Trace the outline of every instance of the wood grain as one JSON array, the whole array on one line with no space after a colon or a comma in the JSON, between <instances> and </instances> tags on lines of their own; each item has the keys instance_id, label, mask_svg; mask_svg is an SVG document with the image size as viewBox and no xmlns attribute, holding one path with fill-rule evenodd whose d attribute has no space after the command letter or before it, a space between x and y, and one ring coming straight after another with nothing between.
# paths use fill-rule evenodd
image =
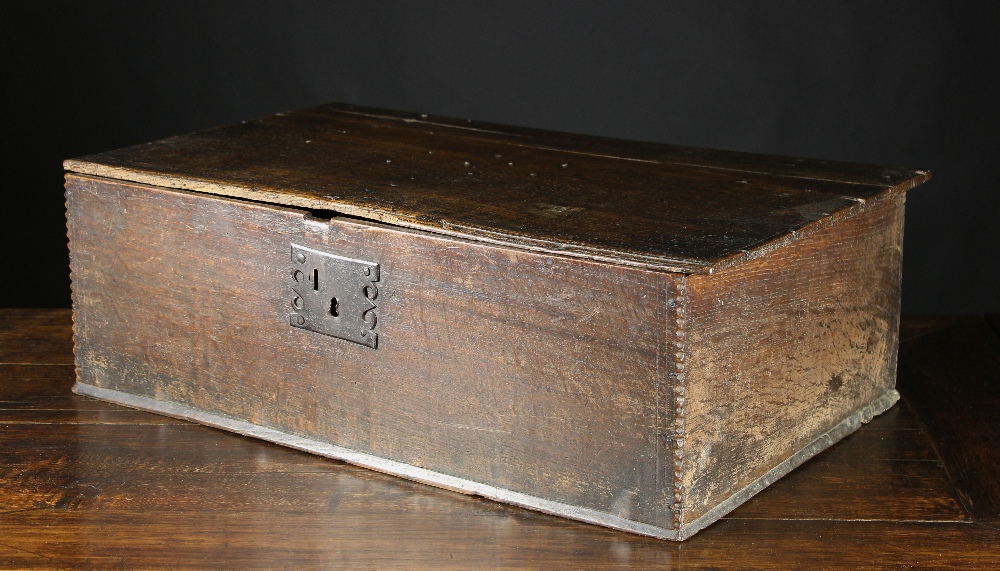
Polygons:
<instances>
[{"instance_id":1,"label":"wood grain","mask_svg":"<svg viewBox=\"0 0 1000 571\"><path fill-rule=\"evenodd\" d=\"M678 540L689 535L892 404L898 324L902 213L905 192L929 178L926 171L753 155L604 139L341 105L325 105L66 161L79 393L211 424L308 449L402 475L590 521L624 521L619 527ZM371 282L365 347L317 334L310 308L328 306L338 328L348 327L336 308L351 295L311 297L291 287L293 247L364 261ZM127 410L18 410L11 406L11 425L56 422L134 423ZM914 465L913 480L935 489L935 476Z\"/></svg>"},{"instance_id":2,"label":"wood grain","mask_svg":"<svg viewBox=\"0 0 1000 571\"><path fill-rule=\"evenodd\" d=\"M900 388L915 408L933 438L965 505L978 521L1000 522L1000 429L996 420L1000 405L1000 338L981 317L968 317L951 326L917 338L902 347L900 353ZM977 355L976 359L963 358L970 353Z\"/></svg>"},{"instance_id":3,"label":"wood grain","mask_svg":"<svg viewBox=\"0 0 1000 571\"><path fill-rule=\"evenodd\" d=\"M182 418L196 418L199 413L245 422L465 480L573 506L558 511L571 516L583 508L685 536L707 524L750 494L734 496L879 399L895 399L892 387L898 317L903 194L855 203L846 219L826 218L810 233L772 251L740 254L758 258L709 276L677 274L509 248L339 217L324 221L306 212L201 194L69 174L67 187L80 384L191 408ZM289 327L293 244L380 264L385 278L377 285L378 351ZM155 405L104 397L157 411Z\"/></svg>"},{"instance_id":4,"label":"wood grain","mask_svg":"<svg viewBox=\"0 0 1000 571\"><path fill-rule=\"evenodd\" d=\"M326 105L68 161L65 168L78 173L346 214L396 225L542 251L683 272L705 273L731 266L852 214L861 206L905 191L928 179L929 172L710 151L603 139L417 117L343 106Z\"/></svg>"},{"instance_id":5,"label":"wood grain","mask_svg":"<svg viewBox=\"0 0 1000 571\"><path fill-rule=\"evenodd\" d=\"M660 436L672 422L667 373L670 346L666 299L671 295L669 274L502 248L340 218L326 221L305 218L304 213L216 197L71 176L68 190L79 379L82 383L172 402L454 476L655 525L673 521L669 447ZM292 242L382 265L378 299L378 350L288 326L292 296L290 249Z\"/></svg>"},{"instance_id":6,"label":"wood grain","mask_svg":"<svg viewBox=\"0 0 1000 571\"><path fill-rule=\"evenodd\" d=\"M122 424L138 423L177 424L176 420L164 417L155 418L118 405L72 395L70 391L76 379L75 368L71 365L0 365L0 410L4 411L4 422L10 425L66 423L99 423Z\"/></svg>"},{"instance_id":7,"label":"wood grain","mask_svg":"<svg viewBox=\"0 0 1000 571\"><path fill-rule=\"evenodd\" d=\"M903 520L936 521L966 521L968 517L949 480L947 472L918 418L906 402L901 403L783 478L780 484L770 487L727 516L731 519L791 519L814 520L852 519L898 521ZM909 497L911 501L899 502L899 497ZM844 497L852 497L851 502L845 502Z\"/></svg>"},{"instance_id":8,"label":"wood grain","mask_svg":"<svg viewBox=\"0 0 1000 571\"><path fill-rule=\"evenodd\" d=\"M429 124L453 127L470 136L488 140L492 138L527 140L529 145L541 146L546 145L585 155L606 155L644 161L785 176L814 180L826 180L875 186L884 184L896 185L912 178L913 171L908 169L803 158L798 158L689 147L576 134L421 114L334 103L299 112L319 115L317 119L333 113L353 115L361 118L400 121L414 125Z\"/></svg>"},{"instance_id":9,"label":"wood grain","mask_svg":"<svg viewBox=\"0 0 1000 571\"><path fill-rule=\"evenodd\" d=\"M902 195L867 208L864 214L841 222L762 257L711 276L692 275L685 280L686 296L679 309L684 311L684 365L686 376L683 485L685 521L692 521L728 497L736 489L750 483L848 415L894 387L900 292L900 266L903 220Z\"/></svg>"},{"instance_id":10,"label":"wood grain","mask_svg":"<svg viewBox=\"0 0 1000 571\"><path fill-rule=\"evenodd\" d=\"M274 444L266 443L219 430L143 412L146 419L126 428L93 422L70 426L59 423L58 429L42 425L18 427L0 436L11 463L19 463L48 456L71 458L73 463L61 463L57 470L68 474L90 470L87 466L99 466L92 473L117 473L146 472L162 474L185 473L209 474L299 473L306 472L329 473L333 472L366 473L370 471L339 462ZM170 422L159 425L149 421L165 419ZM4 419L11 411L3 410ZM93 399L75 396L79 400ZM392 477L380 476L392 482Z\"/></svg>"},{"instance_id":11,"label":"wood grain","mask_svg":"<svg viewBox=\"0 0 1000 571\"><path fill-rule=\"evenodd\" d=\"M72 364L41 367L26 365L0 364L0 406L9 402L17 402L41 398L64 398L70 396L69 392L76 379L74 366ZM50 332L49 335L63 337L71 337L66 331ZM14 339L0 340L0 348L6 343L17 343ZM68 314L69 310L59 310L64 316ZM16 327L10 335L16 335ZM0 310L0 316L4 312Z\"/></svg>"},{"instance_id":12,"label":"wood grain","mask_svg":"<svg viewBox=\"0 0 1000 571\"><path fill-rule=\"evenodd\" d=\"M210 569L222 566L246 569L328 568L339 569L539 569L801 569L805 568L882 570L888 568L942 570L995 568L1000 562L995 546L1000 540L1000 531L982 525L953 523L817 522L727 520L682 545L618 534L538 514L505 513L486 516L429 514L417 507L408 518L396 517L397 511L373 511L365 515L223 512L205 513L37 510L0 516L0 543L19 549L2 563L15 568L89 567ZM413 527L414 516L422 518L420 527Z\"/></svg>"},{"instance_id":13,"label":"wood grain","mask_svg":"<svg viewBox=\"0 0 1000 571\"><path fill-rule=\"evenodd\" d=\"M730 514L730 519L781 519L785 520L848 519L899 521L904 520L931 521L965 521L967 517L959 502L942 466L937 461L891 460L859 459L850 461L828 461L820 458L807 463L784 478L781 486L766 489L756 496L753 502L748 502ZM912 501L900 502L896 498L912 496ZM850 504L844 503L845 494L854 498Z\"/></svg>"},{"instance_id":14,"label":"wood grain","mask_svg":"<svg viewBox=\"0 0 1000 571\"><path fill-rule=\"evenodd\" d=\"M990 434L999 429L990 399L973 399L960 412L977 420L950 423L955 439L936 440L934 422L943 423L944 409L929 409L933 423L921 415L928 410L905 402L917 385L954 394L983 380L967 374L995 358L990 342L973 342L983 321L967 320L935 342L928 335L903 343L898 370L905 400L805 466L813 486L786 477L733 513L682 544L658 541L431 488L274 445L191 424L117 426L74 424L3 426L9 408L0 407L0 499L21 508L0 510L0 567L23 569L216 569L221 568L264 569L313 568L354 569L775 569L891 569L968 570L1000 568L1000 525L979 521L974 509L965 521L920 521L924 505L940 496L936 487L900 486L884 468L884 491L850 483L868 480L867 465L897 466L904 483L907 465L943 466L950 475L955 473L949 459L962 458L989 464L996 455L951 454L949 446L964 446L965 430ZM70 368L37 365L0 367L0 390L6 406L41 407L52 401L108 405L66 393L65 372L48 377L44 371ZM869 493L896 507L889 520L861 521L874 508ZM952 375L946 367L931 366L940 354L949 354L960 371ZM54 346L68 341L68 331L53 339ZM839 514L828 510L833 496L839 501ZM955 336L951 347L939 342ZM743 518L755 509L761 517ZM928 341L911 351L909 344ZM16 343L16 332L5 342Z\"/></svg>"},{"instance_id":15,"label":"wood grain","mask_svg":"<svg viewBox=\"0 0 1000 571\"><path fill-rule=\"evenodd\" d=\"M63 309L22 309L2 308L0 312L0 364L73 364L72 316Z\"/></svg>"}]
</instances>

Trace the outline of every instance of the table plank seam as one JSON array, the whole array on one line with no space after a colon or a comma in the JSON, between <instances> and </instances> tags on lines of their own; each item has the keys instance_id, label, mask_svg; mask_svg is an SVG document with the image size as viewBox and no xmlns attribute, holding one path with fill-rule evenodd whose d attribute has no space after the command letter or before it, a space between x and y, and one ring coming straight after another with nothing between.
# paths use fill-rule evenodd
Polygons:
<instances>
[{"instance_id":1,"label":"table plank seam","mask_svg":"<svg viewBox=\"0 0 1000 571\"><path fill-rule=\"evenodd\" d=\"M983 318L986 322L993 330L996 335L1000 338L1000 314L988 314Z\"/></svg>"},{"instance_id":2,"label":"table plank seam","mask_svg":"<svg viewBox=\"0 0 1000 571\"><path fill-rule=\"evenodd\" d=\"M0 542L0 546L10 549L16 552L23 553L35 556L44 559L52 561L56 559L53 556L47 555L18 547L4 542Z\"/></svg>"},{"instance_id":3,"label":"table plank seam","mask_svg":"<svg viewBox=\"0 0 1000 571\"><path fill-rule=\"evenodd\" d=\"M796 522L875 522L917 524L957 524L972 525L982 523L967 519L960 520L948 519L925 519L859 518L815 517L737 517L725 516L722 520L737 522L742 521Z\"/></svg>"},{"instance_id":4,"label":"table plank seam","mask_svg":"<svg viewBox=\"0 0 1000 571\"><path fill-rule=\"evenodd\" d=\"M910 403L905 394L901 393L901 400L905 401L907 406L914 412L915 420L927 436L931 449L937 458L941 466L956 502L963 512L968 521L973 521L971 506L968 505L948 466L939 450L939 446L921 417L919 409L915 407Z\"/></svg>"}]
</instances>

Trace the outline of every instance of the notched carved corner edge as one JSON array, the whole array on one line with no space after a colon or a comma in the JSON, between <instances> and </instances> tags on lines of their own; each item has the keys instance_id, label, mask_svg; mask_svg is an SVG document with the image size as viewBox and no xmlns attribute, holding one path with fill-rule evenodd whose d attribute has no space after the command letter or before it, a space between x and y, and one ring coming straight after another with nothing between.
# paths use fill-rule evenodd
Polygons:
<instances>
[{"instance_id":1,"label":"notched carved corner edge","mask_svg":"<svg viewBox=\"0 0 1000 571\"><path fill-rule=\"evenodd\" d=\"M675 314L675 348L673 370L670 376L673 381L674 403L674 412L672 470L673 501L672 506L672 529L679 530L684 526L684 489L683 476L686 409L686 376L685 353L687 285L685 278L681 277L677 283L673 306Z\"/></svg>"}]
</instances>

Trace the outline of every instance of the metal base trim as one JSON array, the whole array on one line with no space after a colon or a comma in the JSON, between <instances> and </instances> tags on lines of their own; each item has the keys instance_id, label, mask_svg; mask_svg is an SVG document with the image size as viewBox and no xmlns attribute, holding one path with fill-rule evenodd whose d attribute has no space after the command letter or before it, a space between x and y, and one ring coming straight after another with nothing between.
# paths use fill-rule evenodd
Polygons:
<instances>
[{"instance_id":1,"label":"metal base trim","mask_svg":"<svg viewBox=\"0 0 1000 571\"><path fill-rule=\"evenodd\" d=\"M900 398L896 390L890 390L844 420L759 478L695 520L677 530L667 529L587 508L566 504L425 469L334 445L323 441L298 436L187 406L77 382L71 390L78 394L219 428L342 461L381 472L469 495L477 495L497 501L567 518L661 539L676 540L686 539L723 516L781 477L813 456L835 443L892 406Z\"/></svg>"}]
</instances>

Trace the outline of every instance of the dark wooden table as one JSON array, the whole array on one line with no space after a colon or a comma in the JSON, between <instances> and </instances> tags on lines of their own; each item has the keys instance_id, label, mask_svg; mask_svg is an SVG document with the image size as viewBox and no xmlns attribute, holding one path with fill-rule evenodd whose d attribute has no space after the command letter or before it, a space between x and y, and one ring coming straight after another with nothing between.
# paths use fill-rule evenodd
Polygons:
<instances>
[{"instance_id":1,"label":"dark wooden table","mask_svg":"<svg viewBox=\"0 0 1000 571\"><path fill-rule=\"evenodd\" d=\"M191 568L496 569L500 568L841 569L1000 569L1000 319L975 317L904 319L898 383L903 398L898 405L683 544L653 540L444 491L209 428L71 395L73 376L70 314L65 310L0 310L0 565L9 568Z\"/></svg>"}]
</instances>

